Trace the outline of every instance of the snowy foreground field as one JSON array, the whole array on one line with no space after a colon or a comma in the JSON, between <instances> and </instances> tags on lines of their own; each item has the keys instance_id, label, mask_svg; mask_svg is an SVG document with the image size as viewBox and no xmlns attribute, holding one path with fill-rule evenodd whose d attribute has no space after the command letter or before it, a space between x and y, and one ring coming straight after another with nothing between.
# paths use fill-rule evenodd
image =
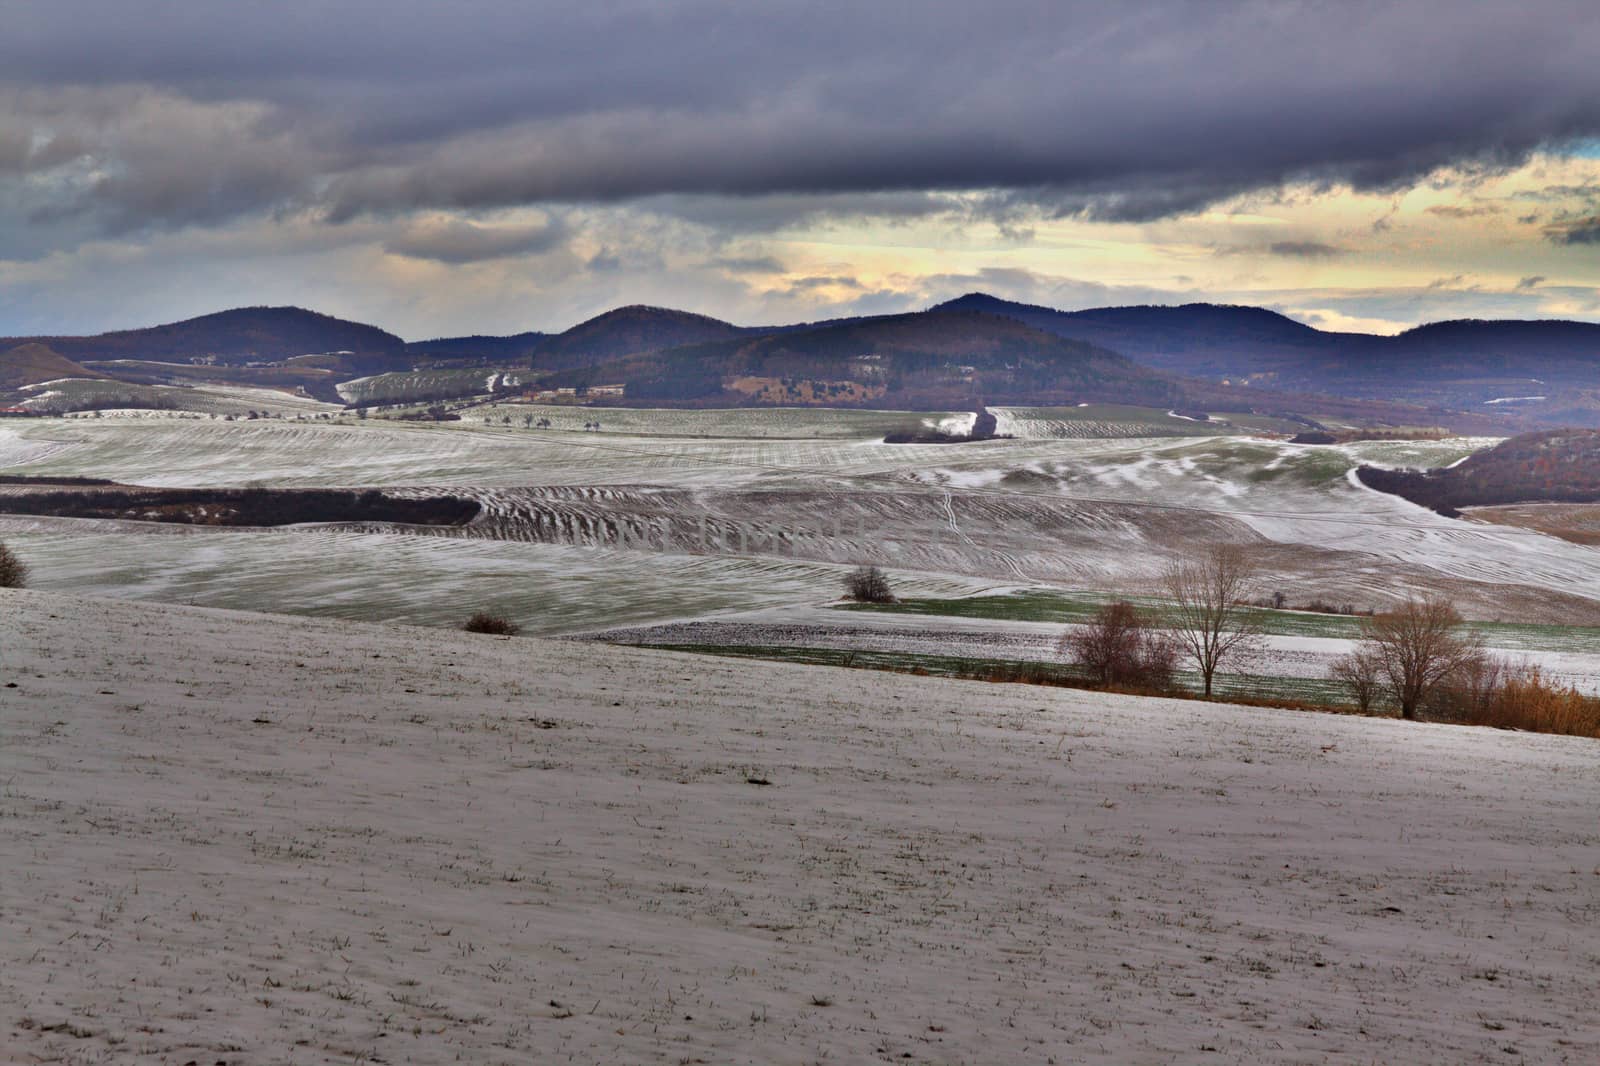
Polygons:
<instances>
[{"instance_id":1,"label":"snowy foreground field","mask_svg":"<svg viewBox=\"0 0 1600 1066\"><path fill-rule=\"evenodd\" d=\"M1594 981L1600 966L1600 745L1592 741L685 656L639 650L0 591L0 734L0 1045L8 1062L290 1062L1600 1062Z\"/></svg>"}]
</instances>

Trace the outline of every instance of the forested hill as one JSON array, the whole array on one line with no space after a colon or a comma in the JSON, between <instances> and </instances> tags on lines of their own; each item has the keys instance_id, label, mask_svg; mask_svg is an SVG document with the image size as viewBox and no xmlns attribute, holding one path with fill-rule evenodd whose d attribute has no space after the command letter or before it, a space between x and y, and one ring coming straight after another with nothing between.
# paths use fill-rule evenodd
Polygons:
<instances>
[{"instance_id":1,"label":"forested hill","mask_svg":"<svg viewBox=\"0 0 1600 1066\"><path fill-rule=\"evenodd\" d=\"M544 338L532 351L537 369L554 371L597 365L627 357L688 345L726 340L746 335L749 331L712 317L671 309L634 305L616 309L585 321L561 333Z\"/></svg>"},{"instance_id":2,"label":"forested hill","mask_svg":"<svg viewBox=\"0 0 1600 1066\"><path fill-rule=\"evenodd\" d=\"M78 362L125 359L134 360L188 362L206 357L225 364L279 361L306 354L349 352L359 355L401 353L406 345L399 337L373 326L344 320L296 307L251 307L233 309L165 325L86 336L0 339L0 350L30 340L43 343L58 354Z\"/></svg>"},{"instance_id":3,"label":"forested hill","mask_svg":"<svg viewBox=\"0 0 1600 1066\"><path fill-rule=\"evenodd\" d=\"M1567 430L1522 434L1473 455L1456 466L1422 471L1360 467L1357 475L1369 487L1398 495L1444 514L1457 515L1463 507L1530 502L1600 502L1600 430Z\"/></svg>"},{"instance_id":4,"label":"forested hill","mask_svg":"<svg viewBox=\"0 0 1600 1066\"><path fill-rule=\"evenodd\" d=\"M476 362L515 362L529 359L548 335L537 331L530 331L508 336L492 335L477 335L438 338L407 343L404 350L408 356L439 362L453 361Z\"/></svg>"},{"instance_id":5,"label":"forested hill","mask_svg":"<svg viewBox=\"0 0 1600 1066\"><path fill-rule=\"evenodd\" d=\"M938 305L935 310L981 310L1010 317L1042 330L1113 350L1151 367L1212 381L1246 382L1256 387L1354 397L1390 399L1462 409L1509 406L1545 422L1600 425L1600 324L1557 320L1461 320L1425 324L1394 336L1322 331L1265 308L1198 303L1175 306L1136 306L1067 311L1007 301L980 292Z\"/></svg>"},{"instance_id":6,"label":"forested hill","mask_svg":"<svg viewBox=\"0 0 1600 1066\"><path fill-rule=\"evenodd\" d=\"M1177 306L1135 306L1066 311L1004 300L984 293L972 293L937 306L933 310L968 310L1008 316L1041 330L1114 350L1144 364L1178 373L1208 378L1272 376L1321 360L1344 345L1361 346L1378 338L1365 335L1325 333L1270 310L1257 307L1196 303Z\"/></svg>"},{"instance_id":7,"label":"forested hill","mask_svg":"<svg viewBox=\"0 0 1600 1066\"><path fill-rule=\"evenodd\" d=\"M1182 404L1187 397L1182 383L1094 346L1043 333L1005 317L966 312L924 313L845 321L831 326L684 346L551 376L550 384L624 383L630 399L686 402L817 402L819 397L844 405L888 403L922 409L965 408L981 402L1048 403L1107 401L1156 405Z\"/></svg>"}]
</instances>

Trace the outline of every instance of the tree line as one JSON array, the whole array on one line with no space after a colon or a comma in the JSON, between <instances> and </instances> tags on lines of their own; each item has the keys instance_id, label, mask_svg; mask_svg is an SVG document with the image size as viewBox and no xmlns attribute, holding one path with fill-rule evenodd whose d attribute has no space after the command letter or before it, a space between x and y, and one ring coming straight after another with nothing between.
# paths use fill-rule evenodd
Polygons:
<instances>
[{"instance_id":1,"label":"tree line","mask_svg":"<svg viewBox=\"0 0 1600 1066\"><path fill-rule=\"evenodd\" d=\"M390 496L378 490L154 488L121 485L115 488L47 491L0 495L0 513L82 518L134 520L217 526L275 526L314 522L381 522L420 525L461 525L474 518L481 508L477 501L455 496L408 497Z\"/></svg>"},{"instance_id":2,"label":"tree line","mask_svg":"<svg viewBox=\"0 0 1600 1066\"><path fill-rule=\"evenodd\" d=\"M1350 705L1363 714L1389 713L1410 721L1431 720L1600 737L1600 699L1548 679L1538 667L1493 655L1448 599L1429 595L1409 597L1390 609L1359 617L1359 636L1351 651L1330 663L1327 676L1346 693ZM1222 544L1191 560L1174 563L1163 575L1162 586L1169 604L1161 615L1123 600L1106 603L1060 639L1059 652L1081 683L1108 690L1153 695L1182 695L1176 676L1186 667L1199 677L1202 698L1212 698L1217 676L1246 662L1263 645L1262 614L1256 609L1259 569L1245 548ZM861 602L894 602L887 576L877 567L860 567L846 577L846 595Z\"/></svg>"},{"instance_id":3,"label":"tree line","mask_svg":"<svg viewBox=\"0 0 1600 1066\"><path fill-rule=\"evenodd\" d=\"M1470 456L1455 466L1425 470L1384 468L1362 465L1356 475L1367 487L1399 496L1449 517L1459 517L1462 507L1531 502L1600 502L1600 430L1565 429L1515 436L1490 449Z\"/></svg>"}]
</instances>

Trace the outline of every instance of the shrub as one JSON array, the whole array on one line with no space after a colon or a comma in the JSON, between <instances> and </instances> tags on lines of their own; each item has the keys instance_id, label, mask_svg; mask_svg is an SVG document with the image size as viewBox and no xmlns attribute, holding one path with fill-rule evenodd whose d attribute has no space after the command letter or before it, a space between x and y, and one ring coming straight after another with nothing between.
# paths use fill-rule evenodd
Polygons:
<instances>
[{"instance_id":1,"label":"shrub","mask_svg":"<svg viewBox=\"0 0 1600 1066\"><path fill-rule=\"evenodd\" d=\"M859 567L846 576L844 580L847 596L859 602L880 603L894 603L895 599L885 573L877 567L865 565Z\"/></svg>"},{"instance_id":2,"label":"shrub","mask_svg":"<svg viewBox=\"0 0 1600 1066\"><path fill-rule=\"evenodd\" d=\"M1528 731L1600 738L1600 697L1585 695L1572 686L1563 686L1546 680L1537 664L1510 666L1492 661L1478 676L1467 678L1452 685L1439 694L1430 710L1436 715L1457 723Z\"/></svg>"},{"instance_id":3,"label":"shrub","mask_svg":"<svg viewBox=\"0 0 1600 1066\"><path fill-rule=\"evenodd\" d=\"M25 588L29 571L27 565L6 546L0 542L0 588Z\"/></svg>"},{"instance_id":4,"label":"shrub","mask_svg":"<svg viewBox=\"0 0 1600 1066\"><path fill-rule=\"evenodd\" d=\"M1131 687L1155 691L1170 691L1180 648L1172 635L1156 627L1148 615L1127 602L1119 601L1101 606L1091 620L1063 638L1062 649L1089 679L1103 686Z\"/></svg>"},{"instance_id":5,"label":"shrub","mask_svg":"<svg viewBox=\"0 0 1600 1066\"><path fill-rule=\"evenodd\" d=\"M496 635L513 636L520 632L520 627L505 617L482 611L473 614L462 627L466 632Z\"/></svg>"}]
</instances>

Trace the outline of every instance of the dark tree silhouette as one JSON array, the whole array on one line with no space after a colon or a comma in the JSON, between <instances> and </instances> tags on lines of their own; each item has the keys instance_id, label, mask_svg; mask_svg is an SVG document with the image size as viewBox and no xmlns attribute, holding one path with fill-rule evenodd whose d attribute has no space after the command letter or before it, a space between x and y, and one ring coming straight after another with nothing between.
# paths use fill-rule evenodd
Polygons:
<instances>
[{"instance_id":1,"label":"dark tree silhouette","mask_svg":"<svg viewBox=\"0 0 1600 1066\"><path fill-rule=\"evenodd\" d=\"M4 544L0 542L0 588L21 588L26 586L29 570L26 564L10 549Z\"/></svg>"},{"instance_id":2,"label":"dark tree silhouette","mask_svg":"<svg viewBox=\"0 0 1600 1066\"><path fill-rule=\"evenodd\" d=\"M880 603L891 603L895 601L888 579L882 570L875 566L864 565L859 567L846 576L844 583L848 597L861 602Z\"/></svg>"}]
</instances>

